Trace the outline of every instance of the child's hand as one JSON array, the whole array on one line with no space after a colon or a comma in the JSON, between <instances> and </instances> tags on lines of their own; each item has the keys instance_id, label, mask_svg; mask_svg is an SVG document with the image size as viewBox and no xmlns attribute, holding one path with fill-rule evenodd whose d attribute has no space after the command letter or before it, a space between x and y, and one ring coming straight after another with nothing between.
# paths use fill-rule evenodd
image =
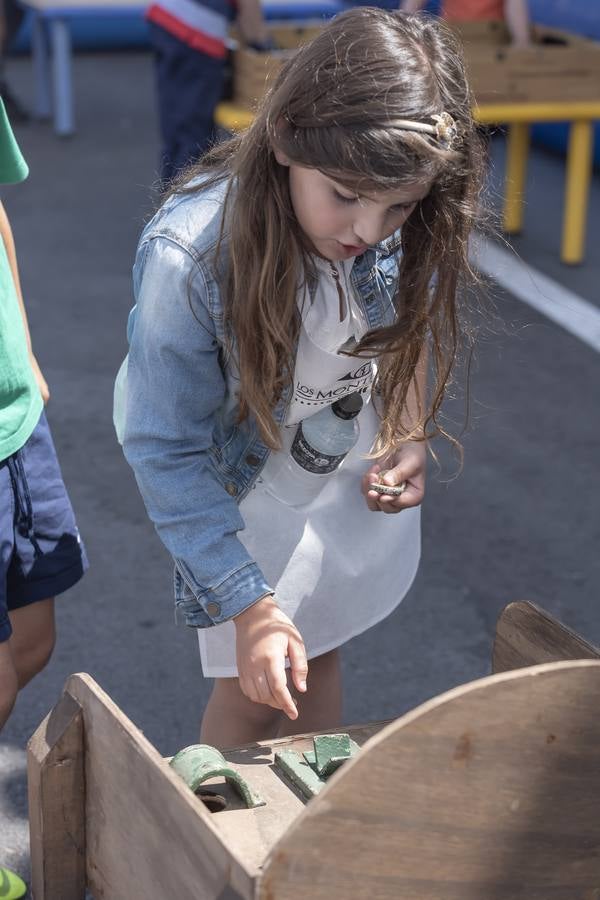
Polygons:
<instances>
[{"instance_id":1,"label":"child's hand","mask_svg":"<svg viewBox=\"0 0 600 900\"><path fill-rule=\"evenodd\" d=\"M280 609L271 595L263 598L233 619L236 629L236 651L240 688L249 699L282 710L292 721L298 717L296 706L287 685L285 661L289 657L293 683L298 691L305 692L308 667L303 639L293 623Z\"/></svg>"},{"instance_id":2,"label":"child's hand","mask_svg":"<svg viewBox=\"0 0 600 900\"><path fill-rule=\"evenodd\" d=\"M50 396L48 385L40 369L36 359L32 352L30 355L30 363L45 406L47 404Z\"/></svg>"},{"instance_id":3,"label":"child's hand","mask_svg":"<svg viewBox=\"0 0 600 900\"><path fill-rule=\"evenodd\" d=\"M377 463L363 476L361 489L366 499L368 508L372 511L382 511L388 513L397 513L404 509L417 506L422 502L424 495L427 448L425 442L406 442L389 458L381 463ZM369 486L379 481L379 473L385 471L383 483L394 487L406 482L405 490L397 496L379 494Z\"/></svg>"}]
</instances>

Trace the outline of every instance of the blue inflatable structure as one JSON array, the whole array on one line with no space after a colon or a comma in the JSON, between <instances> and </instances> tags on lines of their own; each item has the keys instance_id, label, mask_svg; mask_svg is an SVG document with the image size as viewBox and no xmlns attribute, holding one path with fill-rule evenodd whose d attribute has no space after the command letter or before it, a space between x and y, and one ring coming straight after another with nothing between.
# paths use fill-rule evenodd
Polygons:
<instances>
[{"instance_id":1,"label":"blue inflatable structure","mask_svg":"<svg viewBox=\"0 0 600 900\"><path fill-rule=\"evenodd\" d=\"M96 18L93 14L73 18L71 31L74 46L78 49L92 50L107 49L138 48L148 47L147 27L141 12L132 15ZM529 0L530 15L533 21L600 40L600 4L595 0ZM340 0L325 0L309 2L287 3L274 0L265 3L268 19L301 18L318 16L329 17L349 6L359 4ZM568 130L567 124L536 125L533 130L534 139L554 149L565 152ZM31 21L29 15L25 20L13 48L16 52L29 50L31 38ZM595 165L600 166L600 124L596 124ZM398 8L399 0L378 0L377 5L391 9ZM439 0L429 0L426 9L434 14L439 11Z\"/></svg>"},{"instance_id":2,"label":"blue inflatable structure","mask_svg":"<svg viewBox=\"0 0 600 900\"><path fill-rule=\"evenodd\" d=\"M93 11L86 13L84 8L80 13L70 19L71 25L70 29L73 46L80 50L104 50L145 48L149 46L148 29L142 12L118 13L113 18L105 14L100 17L94 15ZM264 0L263 4L266 18L272 20L314 18L329 18L346 8L346 4L340 0L311 0L288 3L283 0ZM24 52L29 50L31 42L31 13L28 13L11 50L15 52Z\"/></svg>"}]
</instances>

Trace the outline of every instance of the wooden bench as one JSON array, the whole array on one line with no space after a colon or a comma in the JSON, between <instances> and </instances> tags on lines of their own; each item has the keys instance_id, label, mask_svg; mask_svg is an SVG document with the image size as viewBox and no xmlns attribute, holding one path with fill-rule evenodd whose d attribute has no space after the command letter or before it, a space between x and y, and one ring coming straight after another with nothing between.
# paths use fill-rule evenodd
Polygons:
<instances>
[{"instance_id":1,"label":"wooden bench","mask_svg":"<svg viewBox=\"0 0 600 900\"><path fill-rule=\"evenodd\" d=\"M499 620L494 652L495 667L526 666L512 671L502 671L442 694L395 721L347 729L362 751L336 772L318 796L306 803L273 764L275 750L308 748L311 735L297 736L226 751L224 755L267 801L265 806L247 810L225 782L215 786L229 804L223 811L211 815L146 739L87 674L71 676L61 699L33 736L29 748L30 819L33 893L36 900L84 900L86 885L97 900L236 898L268 900L509 900L591 900L600 897L600 818L596 810L600 787L600 652L530 604L511 604Z\"/></svg>"},{"instance_id":2,"label":"wooden bench","mask_svg":"<svg viewBox=\"0 0 600 900\"><path fill-rule=\"evenodd\" d=\"M43 119L53 117L54 129L57 135L64 137L72 135L75 130L73 98L71 24L74 19L85 17L107 17L125 19L132 16L142 17L147 4L141 0L21 0L23 6L32 11L32 57L34 77L35 100L34 111L37 117Z\"/></svg>"}]
</instances>

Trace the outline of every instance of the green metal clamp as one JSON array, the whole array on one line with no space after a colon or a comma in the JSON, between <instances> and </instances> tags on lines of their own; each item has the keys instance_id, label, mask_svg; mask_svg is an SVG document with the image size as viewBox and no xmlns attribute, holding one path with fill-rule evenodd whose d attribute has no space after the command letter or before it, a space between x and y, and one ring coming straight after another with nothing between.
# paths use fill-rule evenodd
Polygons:
<instances>
[{"instance_id":1,"label":"green metal clamp","mask_svg":"<svg viewBox=\"0 0 600 900\"><path fill-rule=\"evenodd\" d=\"M170 761L170 765L191 789L195 794L202 783L211 778L222 777L234 788L244 801L248 809L266 805L265 801L256 793L235 769L231 767L219 750L209 745L201 744L188 746L177 753Z\"/></svg>"}]
</instances>

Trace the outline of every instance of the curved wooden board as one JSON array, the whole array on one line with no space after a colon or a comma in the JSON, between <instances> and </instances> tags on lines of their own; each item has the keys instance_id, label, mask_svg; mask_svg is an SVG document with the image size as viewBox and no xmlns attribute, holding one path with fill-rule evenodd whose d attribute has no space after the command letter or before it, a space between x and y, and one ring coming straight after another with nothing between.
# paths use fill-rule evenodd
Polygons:
<instances>
[{"instance_id":1,"label":"curved wooden board","mask_svg":"<svg viewBox=\"0 0 600 900\"><path fill-rule=\"evenodd\" d=\"M208 900L231 895L228 891L231 887L247 900L254 895L254 873L248 871L233 848L225 845L208 812L139 730L88 674L77 674L68 678L65 689L79 704L83 713L85 754L85 831L88 886L96 900L125 900L176 897L180 900Z\"/></svg>"},{"instance_id":2,"label":"curved wooden board","mask_svg":"<svg viewBox=\"0 0 600 900\"><path fill-rule=\"evenodd\" d=\"M600 896L600 715L600 661L557 662L492 676L455 689L432 700L392 723L368 742L358 756L335 774L319 796L310 803L269 854L256 893L261 900L388 900L597 900Z\"/></svg>"},{"instance_id":3,"label":"curved wooden board","mask_svg":"<svg viewBox=\"0 0 600 900\"><path fill-rule=\"evenodd\" d=\"M521 601L509 604L502 612L497 622L493 653L492 669L495 673L533 665L563 660L586 659L600 659L600 650L589 643L569 628L557 620L544 610L529 602Z\"/></svg>"}]
</instances>

